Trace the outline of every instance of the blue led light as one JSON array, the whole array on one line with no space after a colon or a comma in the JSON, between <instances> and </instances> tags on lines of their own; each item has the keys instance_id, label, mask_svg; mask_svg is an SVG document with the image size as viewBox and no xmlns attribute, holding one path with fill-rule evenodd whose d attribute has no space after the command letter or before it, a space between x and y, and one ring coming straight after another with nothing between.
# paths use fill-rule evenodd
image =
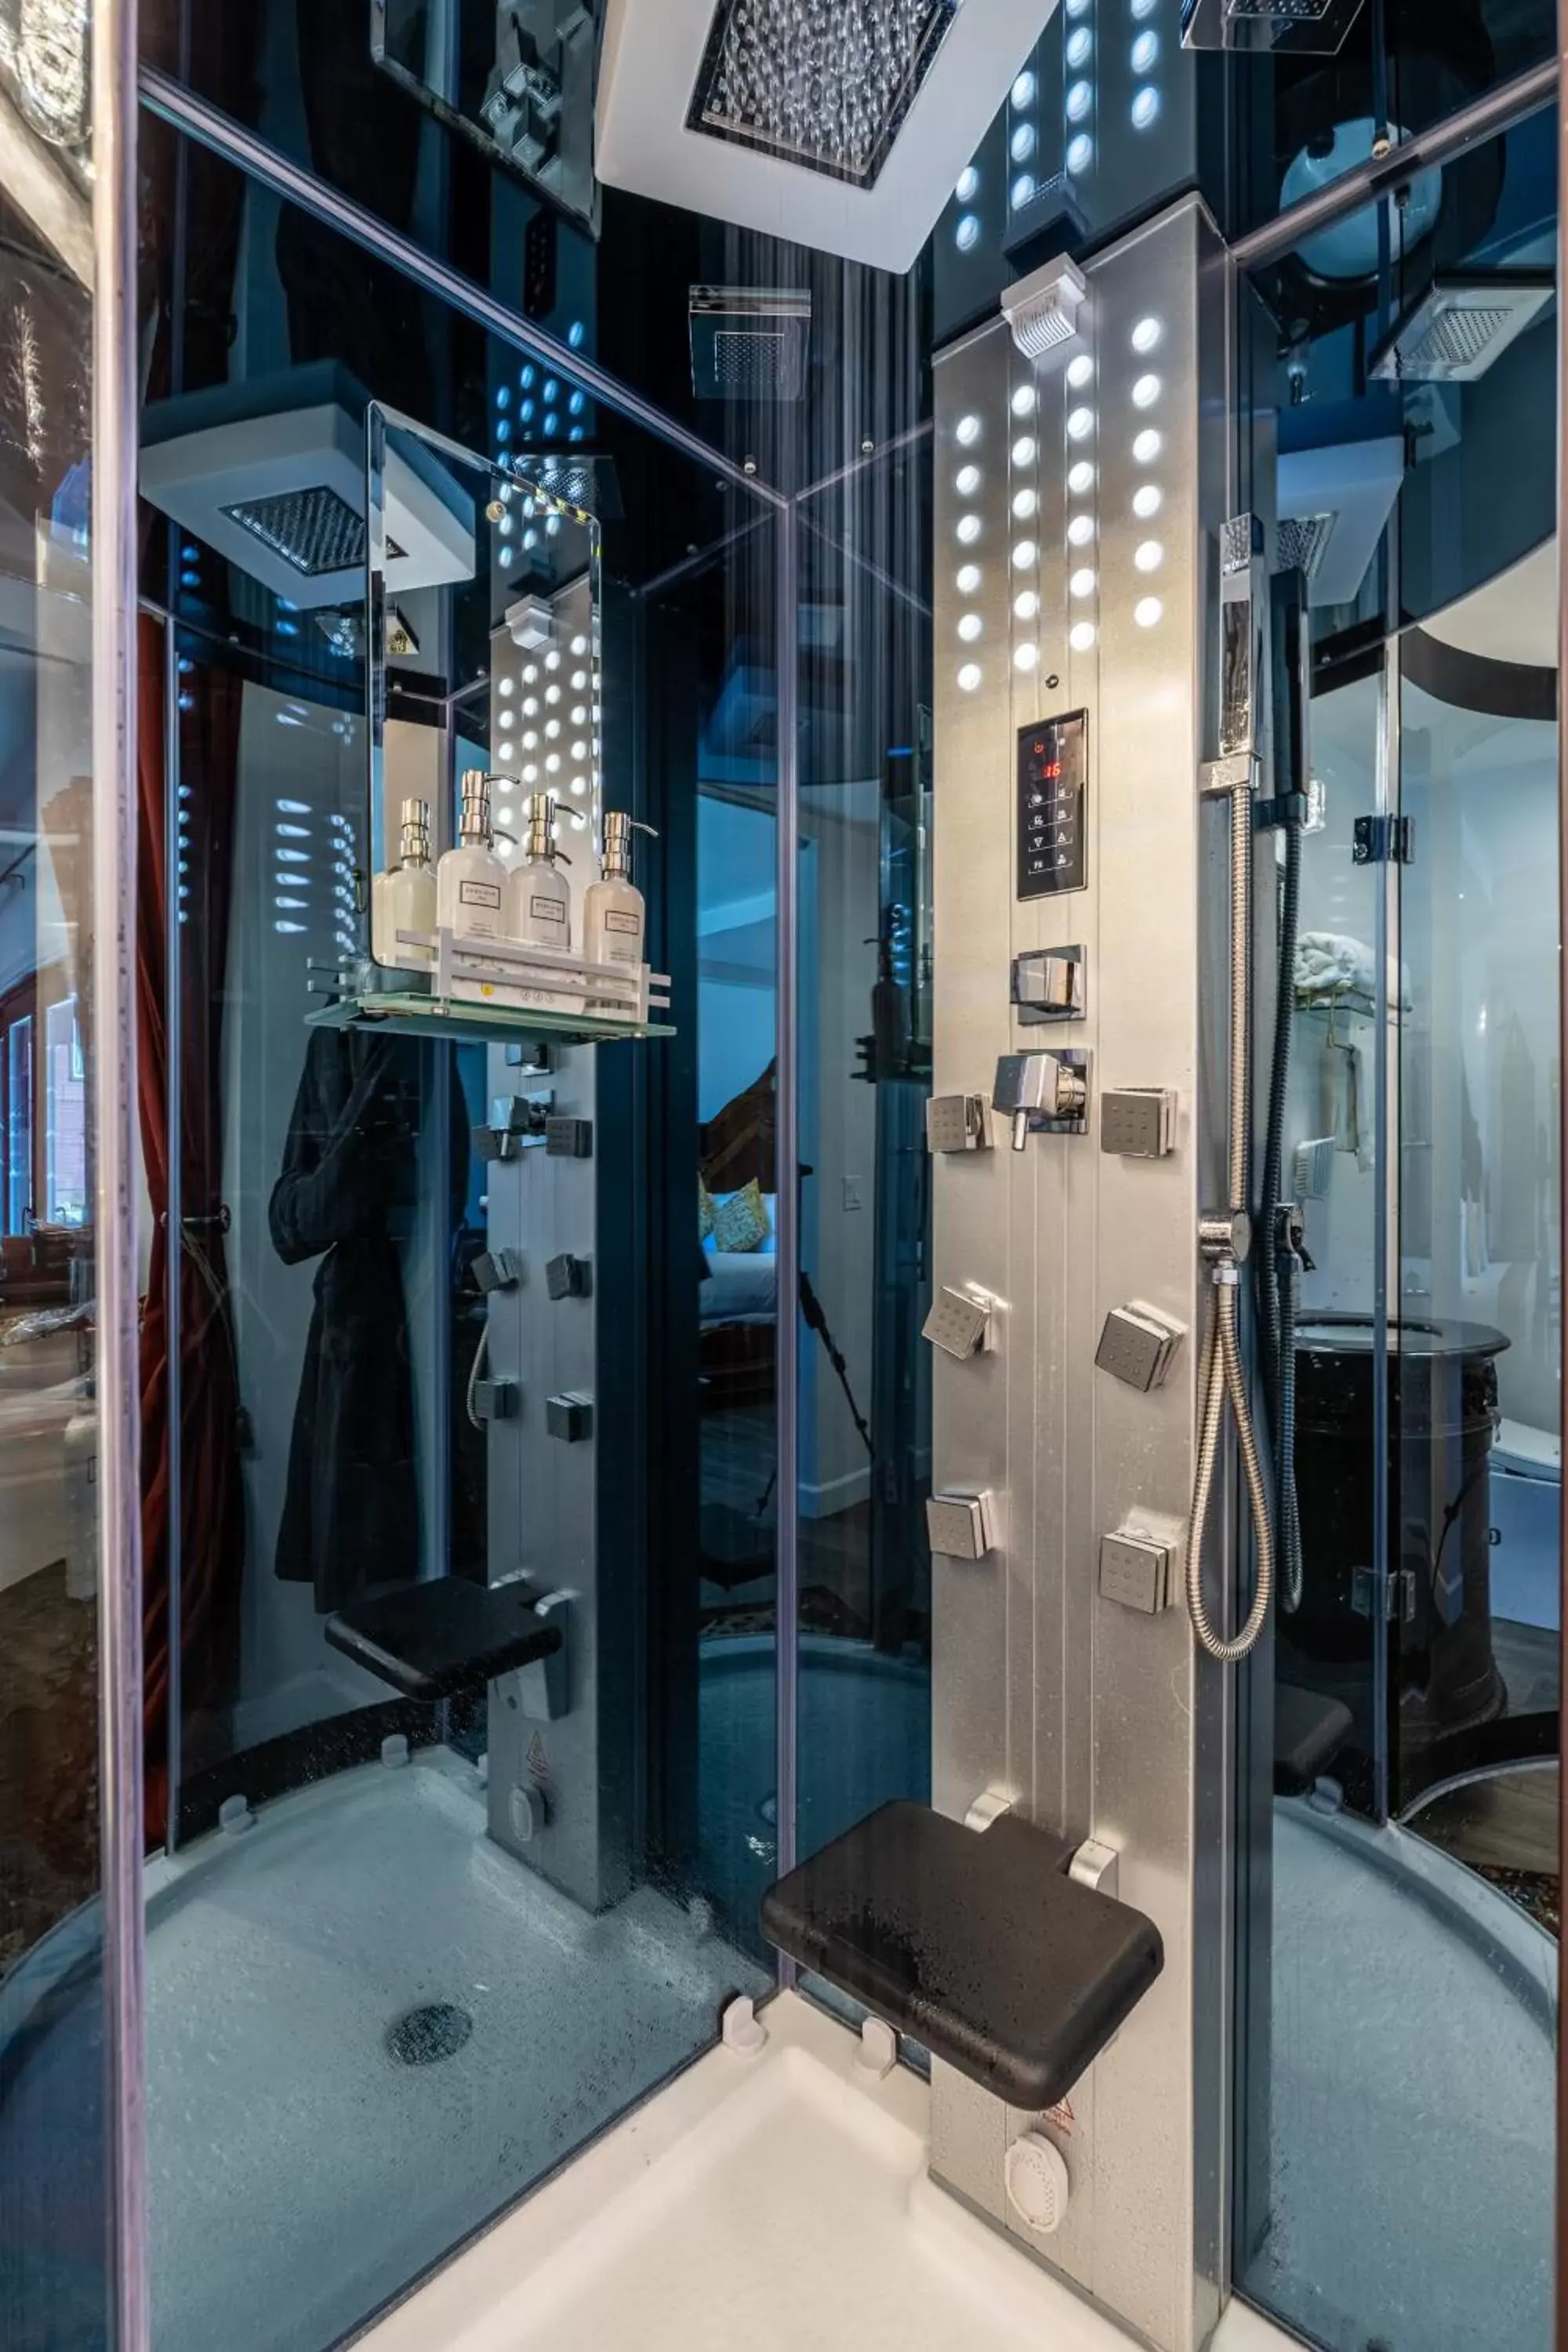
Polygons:
<instances>
[{"instance_id":1,"label":"blue led light","mask_svg":"<svg viewBox=\"0 0 1568 2352\"><path fill-rule=\"evenodd\" d=\"M568 404L569 412L575 416L584 414L586 404L585 394L578 388L573 391L569 398Z\"/></svg>"},{"instance_id":2,"label":"blue led light","mask_svg":"<svg viewBox=\"0 0 1568 2352\"><path fill-rule=\"evenodd\" d=\"M954 234L956 246L961 252L968 252L973 249L979 239L981 232L980 221L973 213L963 215L957 224Z\"/></svg>"},{"instance_id":3,"label":"blue led light","mask_svg":"<svg viewBox=\"0 0 1568 2352\"><path fill-rule=\"evenodd\" d=\"M579 425L572 427L568 437L572 443L582 443L585 437L585 432L584 427Z\"/></svg>"},{"instance_id":4,"label":"blue led light","mask_svg":"<svg viewBox=\"0 0 1568 2352\"><path fill-rule=\"evenodd\" d=\"M531 423L535 414L536 403L530 397L521 403L520 414L522 420L525 424Z\"/></svg>"},{"instance_id":5,"label":"blue led light","mask_svg":"<svg viewBox=\"0 0 1568 2352\"><path fill-rule=\"evenodd\" d=\"M510 441L511 427L509 420L502 418L498 422L496 429L498 444L504 446Z\"/></svg>"},{"instance_id":6,"label":"blue led light","mask_svg":"<svg viewBox=\"0 0 1568 2352\"><path fill-rule=\"evenodd\" d=\"M558 382L552 376L544 381L542 390L543 398L547 404L555 403L560 395L560 387Z\"/></svg>"},{"instance_id":7,"label":"blue led light","mask_svg":"<svg viewBox=\"0 0 1568 2352\"><path fill-rule=\"evenodd\" d=\"M499 410L504 411L510 406L511 394L510 386L502 384L496 393L496 405Z\"/></svg>"},{"instance_id":8,"label":"blue led light","mask_svg":"<svg viewBox=\"0 0 1568 2352\"><path fill-rule=\"evenodd\" d=\"M570 346L574 349L583 347L585 338L585 325L581 320L574 320L569 326L567 339Z\"/></svg>"},{"instance_id":9,"label":"blue led light","mask_svg":"<svg viewBox=\"0 0 1568 2352\"><path fill-rule=\"evenodd\" d=\"M559 430L559 417L553 410L546 410L542 422L544 434L548 437L554 437Z\"/></svg>"},{"instance_id":10,"label":"blue led light","mask_svg":"<svg viewBox=\"0 0 1568 2352\"><path fill-rule=\"evenodd\" d=\"M525 391L531 388L535 381L536 370L531 362L523 366L520 372L519 381L521 387Z\"/></svg>"},{"instance_id":11,"label":"blue led light","mask_svg":"<svg viewBox=\"0 0 1568 2352\"><path fill-rule=\"evenodd\" d=\"M181 572L181 584L187 589L194 589L200 586L199 573L188 569Z\"/></svg>"}]
</instances>

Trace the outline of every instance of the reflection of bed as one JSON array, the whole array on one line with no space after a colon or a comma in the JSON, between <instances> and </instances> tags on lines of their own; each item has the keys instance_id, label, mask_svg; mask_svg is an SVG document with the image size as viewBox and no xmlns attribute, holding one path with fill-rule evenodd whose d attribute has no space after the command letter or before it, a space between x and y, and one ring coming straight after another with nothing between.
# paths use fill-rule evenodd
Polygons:
<instances>
[{"instance_id":1,"label":"reflection of bed","mask_svg":"<svg viewBox=\"0 0 1568 2352\"><path fill-rule=\"evenodd\" d=\"M701 1256L706 1276L700 1284L700 1353L705 1410L717 1410L771 1400L773 1391L776 1258L770 1253L739 1254L706 1249ZM756 1082L727 1104L702 1130L700 1164L703 1181L713 1194L728 1194L756 1180L765 1195L774 1193L774 1076L772 1065Z\"/></svg>"}]
</instances>

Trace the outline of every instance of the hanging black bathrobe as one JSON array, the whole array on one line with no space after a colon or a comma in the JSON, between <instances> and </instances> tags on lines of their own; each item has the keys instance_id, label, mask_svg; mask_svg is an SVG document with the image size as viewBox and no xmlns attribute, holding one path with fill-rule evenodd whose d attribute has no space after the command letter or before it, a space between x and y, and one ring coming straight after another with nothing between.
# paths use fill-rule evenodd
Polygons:
<instances>
[{"instance_id":1,"label":"hanging black bathrobe","mask_svg":"<svg viewBox=\"0 0 1568 2352\"><path fill-rule=\"evenodd\" d=\"M277 1546L276 1572L282 1580L312 1583L319 1612L337 1611L368 1586L414 1579L418 1571L418 1512L411 1370L400 1262L390 1217L413 1194L416 1048L404 1039L319 1030L311 1037L289 1129L283 1170L271 1196L268 1219L274 1245L286 1264L321 1257L289 1453L287 1491Z\"/></svg>"}]
</instances>

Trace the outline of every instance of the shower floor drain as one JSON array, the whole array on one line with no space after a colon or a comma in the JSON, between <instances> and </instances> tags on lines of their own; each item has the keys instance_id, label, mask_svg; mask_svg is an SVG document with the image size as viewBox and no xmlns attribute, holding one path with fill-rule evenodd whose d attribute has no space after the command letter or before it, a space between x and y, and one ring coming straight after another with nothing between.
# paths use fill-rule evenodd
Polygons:
<instances>
[{"instance_id":1,"label":"shower floor drain","mask_svg":"<svg viewBox=\"0 0 1568 2352\"><path fill-rule=\"evenodd\" d=\"M416 2008L393 2023L385 2034L388 2050L398 2062L410 2066L426 2065L450 2057L465 2045L473 2032L473 2020L468 2011L454 2004L440 2002Z\"/></svg>"}]
</instances>

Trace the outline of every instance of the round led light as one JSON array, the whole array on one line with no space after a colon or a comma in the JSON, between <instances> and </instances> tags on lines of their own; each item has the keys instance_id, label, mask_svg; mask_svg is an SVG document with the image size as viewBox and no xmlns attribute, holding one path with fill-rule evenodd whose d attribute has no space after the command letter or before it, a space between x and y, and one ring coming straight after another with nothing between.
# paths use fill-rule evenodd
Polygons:
<instances>
[{"instance_id":1,"label":"round led light","mask_svg":"<svg viewBox=\"0 0 1568 2352\"><path fill-rule=\"evenodd\" d=\"M1069 440L1079 441L1088 437L1093 430L1095 420L1093 410L1085 404L1075 408L1068 413L1066 422L1066 430Z\"/></svg>"},{"instance_id":2,"label":"round led light","mask_svg":"<svg viewBox=\"0 0 1568 2352\"><path fill-rule=\"evenodd\" d=\"M1015 109L1021 110L1034 104L1037 90L1037 78L1032 70L1025 69L1016 76L1011 89L1010 97Z\"/></svg>"},{"instance_id":3,"label":"round led light","mask_svg":"<svg viewBox=\"0 0 1568 2352\"><path fill-rule=\"evenodd\" d=\"M1037 667L1039 657L1037 646L1031 642L1026 642L1018 646L1014 655L1015 667L1021 671L1031 671Z\"/></svg>"},{"instance_id":4,"label":"round led light","mask_svg":"<svg viewBox=\"0 0 1568 2352\"><path fill-rule=\"evenodd\" d=\"M1069 85L1066 94L1065 110L1068 121L1074 123L1081 122L1089 114L1093 101L1092 85L1086 79L1081 79Z\"/></svg>"},{"instance_id":5,"label":"round led light","mask_svg":"<svg viewBox=\"0 0 1568 2352\"><path fill-rule=\"evenodd\" d=\"M1015 544L1012 552L1013 568L1022 571L1034 569L1037 560L1037 547L1033 540L1024 540Z\"/></svg>"},{"instance_id":6,"label":"round led light","mask_svg":"<svg viewBox=\"0 0 1568 2352\"><path fill-rule=\"evenodd\" d=\"M1079 353L1068 362L1066 372L1066 381L1072 389L1080 389L1091 381L1094 372L1093 360L1086 353Z\"/></svg>"},{"instance_id":7,"label":"round led light","mask_svg":"<svg viewBox=\"0 0 1568 2352\"><path fill-rule=\"evenodd\" d=\"M1068 644L1073 650L1080 652L1089 650L1095 644L1097 633L1094 624L1088 622L1080 622L1074 625L1068 634Z\"/></svg>"},{"instance_id":8,"label":"round led light","mask_svg":"<svg viewBox=\"0 0 1568 2352\"><path fill-rule=\"evenodd\" d=\"M539 677L539 672L537 665L530 664L523 668L523 681L525 685L531 686L537 684Z\"/></svg>"},{"instance_id":9,"label":"round led light","mask_svg":"<svg viewBox=\"0 0 1568 2352\"><path fill-rule=\"evenodd\" d=\"M1037 455L1037 443L1032 436L1022 436L1014 444L1011 451L1013 465L1021 469L1034 465Z\"/></svg>"},{"instance_id":10,"label":"round led light","mask_svg":"<svg viewBox=\"0 0 1568 2352\"><path fill-rule=\"evenodd\" d=\"M1068 141L1064 156L1065 167L1070 175L1081 176L1088 172L1093 158L1092 142L1086 133L1079 132Z\"/></svg>"},{"instance_id":11,"label":"round led light","mask_svg":"<svg viewBox=\"0 0 1568 2352\"><path fill-rule=\"evenodd\" d=\"M571 746L571 756L575 762L584 761L588 756L586 741L579 740L574 741Z\"/></svg>"},{"instance_id":12,"label":"round led light","mask_svg":"<svg viewBox=\"0 0 1568 2352\"><path fill-rule=\"evenodd\" d=\"M1135 380L1131 389L1132 404L1141 409L1145 409L1153 404L1160 395L1162 388L1161 379L1155 373L1147 373Z\"/></svg>"},{"instance_id":13,"label":"round led light","mask_svg":"<svg viewBox=\"0 0 1568 2352\"><path fill-rule=\"evenodd\" d=\"M1068 488L1076 495L1083 495L1092 488L1095 478L1095 468L1089 460L1079 460L1069 468L1067 478Z\"/></svg>"},{"instance_id":14,"label":"round led light","mask_svg":"<svg viewBox=\"0 0 1568 2352\"><path fill-rule=\"evenodd\" d=\"M1163 445L1162 436L1157 430L1151 428L1139 432L1132 444L1132 455L1138 463L1145 465L1152 464L1159 455Z\"/></svg>"},{"instance_id":15,"label":"round led light","mask_svg":"<svg viewBox=\"0 0 1568 2352\"><path fill-rule=\"evenodd\" d=\"M1145 483L1135 492L1132 501L1132 509L1135 516L1146 520L1153 516L1159 509L1163 502L1163 493L1157 485Z\"/></svg>"},{"instance_id":16,"label":"round led light","mask_svg":"<svg viewBox=\"0 0 1568 2352\"><path fill-rule=\"evenodd\" d=\"M1026 173L1019 175L1013 184L1010 193L1010 207L1016 211L1023 209L1032 199L1036 192L1036 183L1032 175Z\"/></svg>"},{"instance_id":17,"label":"round led light","mask_svg":"<svg viewBox=\"0 0 1568 2352\"><path fill-rule=\"evenodd\" d=\"M1012 509L1015 516L1020 520L1027 520L1033 517L1038 507L1037 494L1031 488L1025 488L1016 493L1012 502Z\"/></svg>"},{"instance_id":18,"label":"round led light","mask_svg":"<svg viewBox=\"0 0 1568 2352\"><path fill-rule=\"evenodd\" d=\"M538 698L531 695L524 698L521 707L524 717L531 719L538 715L540 708Z\"/></svg>"},{"instance_id":19,"label":"round led light","mask_svg":"<svg viewBox=\"0 0 1568 2352\"><path fill-rule=\"evenodd\" d=\"M524 783L531 784L537 782L539 773L538 766L532 762L523 766L521 772L521 780Z\"/></svg>"},{"instance_id":20,"label":"round led light","mask_svg":"<svg viewBox=\"0 0 1568 2352\"><path fill-rule=\"evenodd\" d=\"M1146 354L1154 349L1161 340L1163 330L1161 321L1152 316L1146 316L1135 324L1131 339L1133 351L1140 355Z\"/></svg>"},{"instance_id":21,"label":"round led light","mask_svg":"<svg viewBox=\"0 0 1568 2352\"><path fill-rule=\"evenodd\" d=\"M973 213L966 213L960 217L954 232L956 245L959 250L966 253L973 250L980 238L981 226L978 218Z\"/></svg>"},{"instance_id":22,"label":"round led light","mask_svg":"<svg viewBox=\"0 0 1568 2352\"><path fill-rule=\"evenodd\" d=\"M977 541L982 531L982 519L975 513L967 513L961 517L955 528L955 535L962 544L970 545Z\"/></svg>"},{"instance_id":23,"label":"round led light","mask_svg":"<svg viewBox=\"0 0 1568 2352\"><path fill-rule=\"evenodd\" d=\"M1152 86L1145 85L1136 91L1131 108L1131 119L1134 127L1140 130L1151 127L1160 112L1160 94Z\"/></svg>"},{"instance_id":24,"label":"round led light","mask_svg":"<svg viewBox=\"0 0 1568 2352\"><path fill-rule=\"evenodd\" d=\"M1014 415L1020 418L1031 415L1037 406L1037 394L1034 386L1026 383L1019 386L1012 395L1011 405Z\"/></svg>"},{"instance_id":25,"label":"round led light","mask_svg":"<svg viewBox=\"0 0 1568 2352\"><path fill-rule=\"evenodd\" d=\"M1018 163L1026 163L1034 154L1037 142L1037 134L1034 125L1028 121L1016 125L1009 143L1012 159Z\"/></svg>"},{"instance_id":26,"label":"round led light","mask_svg":"<svg viewBox=\"0 0 1568 2352\"><path fill-rule=\"evenodd\" d=\"M562 690L559 685L552 684L546 688L544 699L547 706L557 706L562 698Z\"/></svg>"},{"instance_id":27,"label":"round led light","mask_svg":"<svg viewBox=\"0 0 1568 2352\"><path fill-rule=\"evenodd\" d=\"M982 573L979 565L968 564L959 568L955 577L955 583L961 594L973 595L977 593L981 584Z\"/></svg>"},{"instance_id":28,"label":"round led light","mask_svg":"<svg viewBox=\"0 0 1568 2352\"><path fill-rule=\"evenodd\" d=\"M576 635L571 641L570 651L575 656L581 656L588 651L588 640L584 635Z\"/></svg>"},{"instance_id":29,"label":"round led light","mask_svg":"<svg viewBox=\"0 0 1568 2352\"><path fill-rule=\"evenodd\" d=\"M581 796L584 794L587 789L586 778L580 774L572 777L570 788L574 795Z\"/></svg>"},{"instance_id":30,"label":"round led light","mask_svg":"<svg viewBox=\"0 0 1568 2352\"><path fill-rule=\"evenodd\" d=\"M562 765L561 754L552 751L545 759L544 765L546 772L552 774L559 772Z\"/></svg>"},{"instance_id":31,"label":"round led light","mask_svg":"<svg viewBox=\"0 0 1568 2352\"><path fill-rule=\"evenodd\" d=\"M961 689L966 692L974 692L982 683L983 673L979 665L972 662L962 666L957 674L957 683Z\"/></svg>"},{"instance_id":32,"label":"round led light","mask_svg":"<svg viewBox=\"0 0 1568 2352\"><path fill-rule=\"evenodd\" d=\"M1142 21L1153 15L1158 5L1158 0L1130 0L1130 13L1135 21Z\"/></svg>"},{"instance_id":33,"label":"round led light","mask_svg":"<svg viewBox=\"0 0 1568 2352\"><path fill-rule=\"evenodd\" d=\"M1075 571L1070 576L1068 583L1070 595L1079 599L1085 598L1093 593L1096 583L1096 573L1092 568L1084 567Z\"/></svg>"},{"instance_id":34,"label":"round led light","mask_svg":"<svg viewBox=\"0 0 1568 2352\"><path fill-rule=\"evenodd\" d=\"M1131 62L1133 72L1140 76L1148 74L1152 69L1159 55L1159 37L1155 31L1149 29L1138 35L1131 45Z\"/></svg>"},{"instance_id":35,"label":"round led light","mask_svg":"<svg viewBox=\"0 0 1568 2352\"><path fill-rule=\"evenodd\" d=\"M498 692L503 699L511 698L515 692L515 682L510 678L503 678L498 682Z\"/></svg>"},{"instance_id":36,"label":"round led light","mask_svg":"<svg viewBox=\"0 0 1568 2352\"><path fill-rule=\"evenodd\" d=\"M971 163L961 173L954 189L955 197L961 204L968 205L977 194L980 183L980 175L976 166Z\"/></svg>"},{"instance_id":37,"label":"round led light","mask_svg":"<svg viewBox=\"0 0 1568 2352\"><path fill-rule=\"evenodd\" d=\"M524 732L521 739L524 750L531 751L537 749L540 740L538 730L531 728Z\"/></svg>"},{"instance_id":38,"label":"round led light","mask_svg":"<svg viewBox=\"0 0 1568 2352\"><path fill-rule=\"evenodd\" d=\"M1014 602L1014 613L1021 620L1026 622L1034 620L1038 614L1040 600L1037 593L1030 589L1018 593Z\"/></svg>"},{"instance_id":39,"label":"round led light","mask_svg":"<svg viewBox=\"0 0 1568 2352\"><path fill-rule=\"evenodd\" d=\"M972 412L961 417L955 428L955 437L961 446L966 447L973 446L981 436L982 427L981 418Z\"/></svg>"},{"instance_id":40,"label":"round led light","mask_svg":"<svg viewBox=\"0 0 1568 2352\"><path fill-rule=\"evenodd\" d=\"M1089 544L1094 537L1094 524L1092 517L1085 513L1078 513L1071 518L1067 528L1067 540L1071 546L1079 547Z\"/></svg>"},{"instance_id":41,"label":"round led light","mask_svg":"<svg viewBox=\"0 0 1568 2352\"><path fill-rule=\"evenodd\" d=\"M1091 0L1066 0L1066 13L1069 19L1078 19L1088 14Z\"/></svg>"},{"instance_id":42,"label":"round led light","mask_svg":"<svg viewBox=\"0 0 1568 2352\"><path fill-rule=\"evenodd\" d=\"M1066 63L1070 69L1079 69L1088 62L1092 49L1092 36L1089 26L1079 26L1068 36L1065 49Z\"/></svg>"},{"instance_id":43,"label":"round led light","mask_svg":"<svg viewBox=\"0 0 1568 2352\"><path fill-rule=\"evenodd\" d=\"M983 632L983 622L980 614L970 612L961 615L957 625L957 633L961 640L970 644L978 639Z\"/></svg>"},{"instance_id":44,"label":"round led light","mask_svg":"<svg viewBox=\"0 0 1568 2352\"><path fill-rule=\"evenodd\" d=\"M973 498L979 489L982 478L979 467L973 465L968 465L960 469L955 478L955 488L959 495L966 499Z\"/></svg>"},{"instance_id":45,"label":"round led light","mask_svg":"<svg viewBox=\"0 0 1568 2352\"><path fill-rule=\"evenodd\" d=\"M1162 543L1152 540L1141 543L1134 551L1134 564L1139 571L1147 573L1159 569L1163 560L1163 551Z\"/></svg>"},{"instance_id":46,"label":"round led light","mask_svg":"<svg viewBox=\"0 0 1568 2352\"><path fill-rule=\"evenodd\" d=\"M1143 628L1149 628L1156 625L1163 616L1163 606L1159 598L1151 596L1141 600L1135 606L1133 615L1136 625Z\"/></svg>"},{"instance_id":47,"label":"round led light","mask_svg":"<svg viewBox=\"0 0 1568 2352\"><path fill-rule=\"evenodd\" d=\"M558 740L562 732L562 725L560 720L553 718L547 721L544 732L547 740Z\"/></svg>"},{"instance_id":48,"label":"round led light","mask_svg":"<svg viewBox=\"0 0 1568 2352\"><path fill-rule=\"evenodd\" d=\"M558 671L561 667L562 657L558 650L552 649L544 656L544 668L551 673Z\"/></svg>"}]
</instances>

